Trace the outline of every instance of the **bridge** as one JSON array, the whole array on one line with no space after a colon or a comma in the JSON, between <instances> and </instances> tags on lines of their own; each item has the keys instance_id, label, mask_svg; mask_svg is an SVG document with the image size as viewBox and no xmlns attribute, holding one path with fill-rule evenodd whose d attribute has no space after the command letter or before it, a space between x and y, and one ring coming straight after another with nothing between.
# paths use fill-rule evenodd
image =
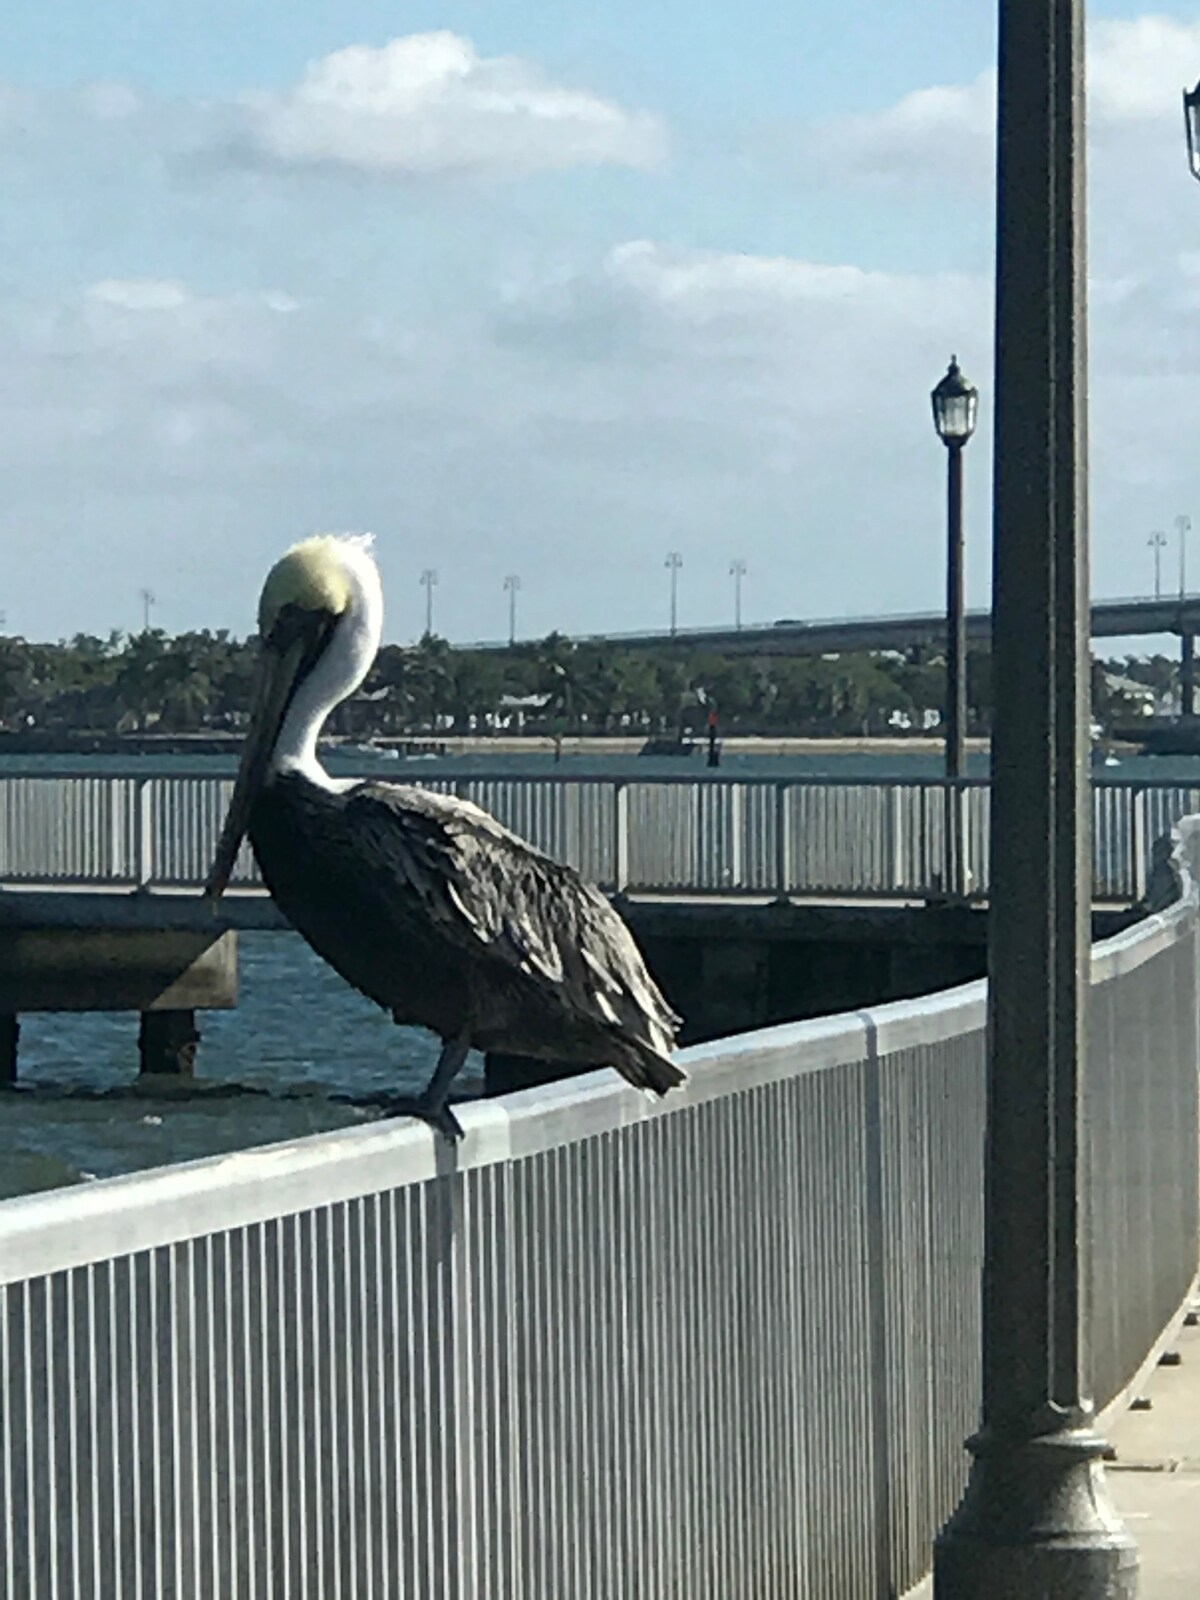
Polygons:
<instances>
[{"instance_id":1,"label":"bridge","mask_svg":"<svg viewBox=\"0 0 1200 1600\"><path fill-rule=\"evenodd\" d=\"M646 651L709 651L726 654L794 656L872 650L909 651L923 647L944 647L946 635L945 611L860 617L807 619L783 618L772 623L578 635L573 642L590 645L614 645ZM1091 605L1091 637L1142 637L1161 634L1177 634L1181 642L1181 711L1189 717L1195 713L1195 636L1200 630L1200 595L1190 593L1171 596L1098 600ZM977 609L966 612L965 627L968 646L990 648L992 619L990 610ZM486 641L462 645L460 649L493 653L511 650L512 641Z\"/></svg>"},{"instance_id":2,"label":"bridge","mask_svg":"<svg viewBox=\"0 0 1200 1600\"><path fill-rule=\"evenodd\" d=\"M575 642L582 644L614 644L646 650L709 650L726 654L799 655L858 650L906 650L923 645L944 645L946 629L945 611L834 618L785 618L769 623L617 633L576 635ZM1200 595L1190 594L1151 598L1123 598L1094 601L1091 608L1092 637L1124 637L1175 634L1186 640L1200 632ZM982 646L991 644L991 611L975 608L966 613L967 642ZM485 641L459 646L465 650L496 652L511 649L509 641Z\"/></svg>"},{"instance_id":3,"label":"bridge","mask_svg":"<svg viewBox=\"0 0 1200 1600\"><path fill-rule=\"evenodd\" d=\"M395 1121L0 1204L0 1598L65 1597L377 1597L760 1600L766 1594L841 1600L905 1594L928 1570L932 1540L960 1497L981 1394L979 1284L983 1257L986 986L981 981L925 998L753 1032L686 1050L687 1086L656 1107L606 1072L465 1107L465 1141L452 1151L421 1125ZM1200 1247L1198 824L1185 820L1168 872L1170 905L1093 948L1083 1184L1096 1223L1084 1240L1093 1390L1103 1420L1128 1402L1190 1308ZM828 786L818 802L807 785L529 786L507 780L514 806L626 887L767 894L805 884L812 817L848 833L865 814L887 820L870 847L824 873L822 884L922 885L922 857L894 847L938 785ZM5 879L152 891L197 878L223 790L205 779L11 779L4 806ZM1096 785L1098 814L1155 823L1175 805L1161 787ZM680 816L717 820L711 856L671 841Z\"/></svg>"}]
</instances>

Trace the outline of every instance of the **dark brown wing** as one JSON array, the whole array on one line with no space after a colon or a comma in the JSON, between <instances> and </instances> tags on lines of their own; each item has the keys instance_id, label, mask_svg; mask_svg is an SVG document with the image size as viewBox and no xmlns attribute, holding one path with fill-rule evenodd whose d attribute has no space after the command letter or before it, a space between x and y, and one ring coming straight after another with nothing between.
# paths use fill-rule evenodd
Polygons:
<instances>
[{"instance_id":1,"label":"dark brown wing","mask_svg":"<svg viewBox=\"0 0 1200 1600\"><path fill-rule=\"evenodd\" d=\"M377 858L381 873L390 874L416 896L437 932L476 959L485 952L554 991L558 1001L597 1026L615 1030L656 1055L670 1055L679 1022L650 976L627 925L598 890L515 835L471 802L407 786L369 781L344 796L344 820L352 826L358 847Z\"/></svg>"}]
</instances>

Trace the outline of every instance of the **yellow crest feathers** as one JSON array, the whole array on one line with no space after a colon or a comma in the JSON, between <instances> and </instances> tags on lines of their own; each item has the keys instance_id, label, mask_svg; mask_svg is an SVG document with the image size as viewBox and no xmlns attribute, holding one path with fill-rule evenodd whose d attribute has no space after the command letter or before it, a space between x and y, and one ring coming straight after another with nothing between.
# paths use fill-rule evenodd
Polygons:
<instances>
[{"instance_id":1,"label":"yellow crest feathers","mask_svg":"<svg viewBox=\"0 0 1200 1600\"><path fill-rule=\"evenodd\" d=\"M343 553L347 544L369 549L370 536L317 535L300 542L287 551L272 567L264 584L259 605L259 624L262 635L269 633L284 606L290 605L340 616L350 603L352 589Z\"/></svg>"}]
</instances>

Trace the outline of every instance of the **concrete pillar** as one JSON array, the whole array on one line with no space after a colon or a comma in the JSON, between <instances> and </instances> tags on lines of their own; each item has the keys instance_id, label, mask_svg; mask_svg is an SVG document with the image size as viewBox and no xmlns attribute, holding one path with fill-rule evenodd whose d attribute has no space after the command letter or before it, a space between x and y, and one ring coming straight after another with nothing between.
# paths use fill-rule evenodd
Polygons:
<instances>
[{"instance_id":1,"label":"concrete pillar","mask_svg":"<svg viewBox=\"0 0 1200 1600\"><path fill-rule=\"evenodd\" d=\"M164 1011L142 1012L139 1031L140 1074L147 1075L193 1076L196 1051L200 1036L195 1023L195 1014L192 1010Z\"/></svg>"},{"instance_id":2,"label":"concrete pillar","mask_svg":"<svg viewBox=\"0 0 1200 1600\"><path fill-rule=\"evenodd\" d=\"M16 1085L18 1072L18 1044L20 1027L18 1015L10 1013L0 1013L0 1087Z\"/></svg>"},{"instance_id":3,"label":"concrete pillar","mask_svg":"<svg viewBox=\"0 0 1200 1600\"><path fill-rule=\"evenodd\" d=\"M1194 649L1195 639L1191 633L1184 631L1181 641L1181 715L1188 718L1194 715L1195 655Z\"/></svg>"}]
</instances>

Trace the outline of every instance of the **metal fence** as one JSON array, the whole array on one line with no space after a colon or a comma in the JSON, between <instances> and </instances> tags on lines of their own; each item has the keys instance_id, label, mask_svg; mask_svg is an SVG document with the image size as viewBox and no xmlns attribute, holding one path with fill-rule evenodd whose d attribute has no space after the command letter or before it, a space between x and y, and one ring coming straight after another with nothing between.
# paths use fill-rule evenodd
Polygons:
<instances>
[{"instance_id":1,"label":"metal fence","mask_svg":"<svg viewBox=\"0 0 1200 1600\"><path fill-rule=\"evenodd\" d=\"M465 1109L466 1140L452 1153L419 1124L388 1123L0 1204L0 1600L392 1600L783 1600L850 1600L904 1592L927 1568L932 1537L959 1496L979 1401L985 986L978 984L927 999L765 1031L688 1050L689 1083L656 1107L607 1072ZM1097 949L1092 995L1086 1186L1093 1216L1086 1243L1095 1393L1102 1406L1128 1381L1189 1290L1197 1260L1197 901L1190 883L1182 902Z\"/></svg>"},{"instance_id":2,"label":"metal fence","mask_svg":"<svg viewBox=\"0 0 1200 1600\"><path fill-rule=\"evenodd\" d=\"M480 776L460 780L421 778L424 787L473 799L523 836L607 888L637 894L922 898L946 894L985 898L989 882L988 839L989 789L982 780L684 779L521 778ZM209 776L104 777L80 774L0 776L0 882L136 887L199 886L207 873L232 781ZM1093 786L1095 899L1130 904L1145 893L1150 846L1181 817L1200 808L1200 785L1098 779ZM234 881L246 885L259 881L248 852L243 852Z\"/></svg>"}]
</instances>

